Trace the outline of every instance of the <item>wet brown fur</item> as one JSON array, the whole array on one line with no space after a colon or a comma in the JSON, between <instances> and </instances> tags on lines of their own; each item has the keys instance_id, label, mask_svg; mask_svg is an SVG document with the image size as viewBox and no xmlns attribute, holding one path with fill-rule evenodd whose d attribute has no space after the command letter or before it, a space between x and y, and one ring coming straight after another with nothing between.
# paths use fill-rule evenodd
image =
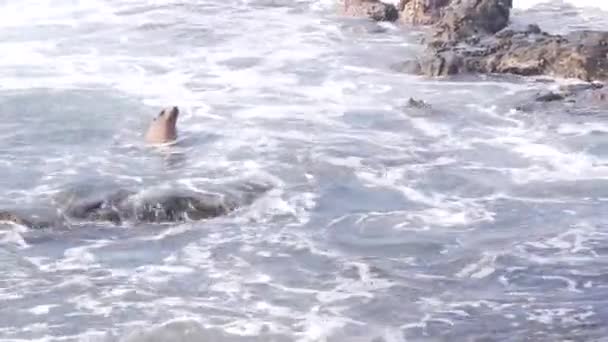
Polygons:
<instances>
[{"instance_id":1,"label":"wet brown fur","mask_svg":"<svg viewBox=\"0 0 608 342\"><path fill-rule=\"evenodd\" d=\"M146 142L152 144L159 144L171 142L177 139L177 134L176 123L179 115L179 111L177 107L174 106L163 109L151 123L145 136Z\"/></svg>"}]
</instances>

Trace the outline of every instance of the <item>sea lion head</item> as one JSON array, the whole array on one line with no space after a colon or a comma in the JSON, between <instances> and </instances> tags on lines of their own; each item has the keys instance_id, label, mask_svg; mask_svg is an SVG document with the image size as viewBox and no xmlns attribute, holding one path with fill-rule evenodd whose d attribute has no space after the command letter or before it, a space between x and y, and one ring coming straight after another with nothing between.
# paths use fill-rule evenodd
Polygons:
<instances>
[{"instance_id":1,"label":"sea lion head","mask_svg":"<svg viewBox=\"0 0 608 342\"><path fill-rule=\"evenodd\" d=\"M165 120L171 124L175 127L179 113L179 111L178 107L174 106L163 109L160 113L157 118L162 118L160 119Z\"/></svg>"},{"instance_id":2,"label":"sea lion head","mask_svg":"<svg viewBox=\"0 0 608 342\"><path fill-rule=\"evenodd\" d=\"M175 105L162 110L154 119L150 125L146 134L146 142L155 144L162 143L166 143L175 140L177 137L176 123L179 115L179 109Z\"/></svg>"}]
</instances>

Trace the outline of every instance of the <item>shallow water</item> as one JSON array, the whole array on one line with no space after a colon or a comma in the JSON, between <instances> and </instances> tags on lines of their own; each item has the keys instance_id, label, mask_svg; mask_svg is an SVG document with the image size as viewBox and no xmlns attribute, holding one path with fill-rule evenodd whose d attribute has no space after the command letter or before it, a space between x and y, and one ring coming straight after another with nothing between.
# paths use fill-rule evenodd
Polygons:
<instances>
[{"instance_id":1,"label":"shallow water","mask_svg":"<svg viewBox=\"0 0 608 342\"><path fill-rule=\"evenodd\" d=\"M608 219L608 128L605 113L581 116L564 113L524 113L513 110L518 101L553 85L515 78L468 77L458 80L430 80L397 73L392 66L420 50L416 30L335 16L331 1L280 1L25 0L0 2L0 189L0 206L44 213L55 194L76 183L137 188L181 187L202 190L246 180L272 184L273 189L254 203L226 217L201 222L143 227L79 224L70 229L34 231L6 225L0 231L0 341L446 341L562 341L601 341L608 333ZM580 28L608 29L608 13L547 4L517 13L516 23L537 22L544 28L564 31ZM141 145L145 125L161 107L179 105L180 144L163 153ZM410 96L433 104L431 114L404 107Z\"/></svg>"}]
</instances>

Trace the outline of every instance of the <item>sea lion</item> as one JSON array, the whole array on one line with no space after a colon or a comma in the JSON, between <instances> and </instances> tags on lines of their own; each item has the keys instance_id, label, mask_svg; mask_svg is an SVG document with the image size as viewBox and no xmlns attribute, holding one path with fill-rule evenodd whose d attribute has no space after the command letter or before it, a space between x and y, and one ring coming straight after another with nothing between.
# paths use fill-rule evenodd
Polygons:
<instances>
[{"instance_id":1,"label":"sea lion","mask_svg":"<svg viewBox=\"0 0 608 342\"><path fill-rule=\"evenodd\" d=\"M177 136L176 124L179 113L178 107L174 106L162 110L154 119L148 129L145 137L146 143L159 144L170 142L176 140Z\"/></svg>"}]
</instances>

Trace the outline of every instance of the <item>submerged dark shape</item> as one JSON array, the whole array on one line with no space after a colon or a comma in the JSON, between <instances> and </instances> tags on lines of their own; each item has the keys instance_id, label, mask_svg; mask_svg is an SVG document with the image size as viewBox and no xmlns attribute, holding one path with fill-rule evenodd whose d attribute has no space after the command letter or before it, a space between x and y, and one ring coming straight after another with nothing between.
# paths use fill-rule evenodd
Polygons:
<instances>
[{"instance_id":1,"label":"submerged dark shape","mask_svg":"<svg viewBox=\"0 0 608 342\"><path fill-rule=\"evenodd\" d=\"M48 215L43 219L33 215L25 213L19 210L2 210L0 213L0 224L5 223L15 224L18 225L34 229L42 229L56 227L64 227L65 225L64 221L59 216L53 215Z\"/></svg>"},{"instance_id":2,"label":"submerged dark shape","mask_svg":"<svg viewBox=\"0 0 608 342\"><path fill-rule=\"evenodd\" d=\"M533 98L517 106L516 109L525 112L545 112L550 113L558 111L571 114L582 115L589 115L601 113L608 114L608 89L604 88L602 83L585 83L561 86L558 91L551 91L535 95Z\"/></svg>"},{"instance_id":3,"label":"submerged dark shape","mask_svg":"<svg viewBox=\"0 0 608 342\"><path fill-rule=\"evenodd\" d=\"M119 224L125 221L131 221L137 223L151 223L182 222L190 220L201 220L225 215L242 206L250 204L258 197L269 189L262 186L245 188L241 186L237 191L220 193L202 193L189 190L173 189L150 189L140 192L129 191L124 189L83 197L73 196L64 202L63 210L67 216L83 220L100 221L106 221Z\"/></svg>"},{"instance_id":4,"label":"submerged dark shape","mask_svg":"<svg viewBox=\"0 0 608 342\"><path fill-rule=\"evenodd\" d=\"M187 220L199 220L222 216L234 210L238 207L237 203L225 199L218 195L184 194L167 194L151 197L147 197L136 199L129 199L123 203L124 208L123 212L127 218L133 219L138 222L158 223L163 222L183 222Z\"/></svg>"},{"instance_id":5,"label":"submerged dark shape","mask_svg":"<svg viewBox=\"0 0 608 342\"><path fill-rule=\"evenodd\" d=\"M551 91L543 94L539 94L535 99L535 101L540 102L546 102L559 101L564 99L564 96L565 95Z\"/></svg>"},{"instance_id":6,"label":"submerged dark shape","mask_svg":"<svg viewBox=\"0 0 608 342\"><path fill-rule=\"evenodd\" d=\"M392 4L387 3L377 0L342 0L343 3L339 12L343 15L357 17L369 18L376 21L387 21L391 22L395 21L400 17L396 7Z\"/></svg>"},{"instance_id":7,"label":"submerged dark shape","mask_svg":"<svg viewBox=\"0 0 608 342\"><path fill-rule=\"evenodd\" d=\"M30 227L34 226L34 224L31 220L27 219L22 216L9 211L0 211L0 222L7 222Z\"/></svg>"},{"instance_id":8,"label":"submerged dark shape","mask_svg":"<svg viewBox=\"0 0 608 342\"><path fill-rule=\"evenodd\" d=\"M145 223L172 223L203 220L226 215L239 208L250 204L269 189L269 186L248 184L238 186L231 191L223 193L201 193L189 190L163 189L151 189L139 192L123 189L101 191L92 187L76 187L59 194L54 201L60 213L57 218L43 221L31 219L14 211L0 211L0 221L10 222L32 228L47 228L68 226L75 221L86 221L111 223L117 225L129 222L135 225Z\"/></svg>"},{"instance_id":9,"label":"submerged dark shape","mask_svg":"<svg viewBox=\"0 0 608 342\"><path fill-rule=\"evenodd\" d=\"M422 100L418 100L414 98L410 97L407 102L406 105L406 106L410 108L421 109L429 109L431 106L424 101Z\"/></svg>"}]
</instances>

